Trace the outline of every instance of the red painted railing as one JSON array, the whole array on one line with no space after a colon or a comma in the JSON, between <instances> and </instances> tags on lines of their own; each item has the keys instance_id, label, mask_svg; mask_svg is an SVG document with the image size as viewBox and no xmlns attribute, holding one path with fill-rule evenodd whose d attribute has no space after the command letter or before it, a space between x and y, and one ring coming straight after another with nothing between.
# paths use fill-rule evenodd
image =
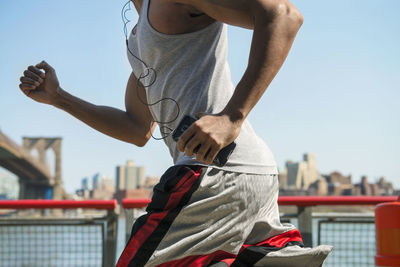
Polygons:
<instances>
[{"instance_id":1,"label":"red painted railing","mask_svg":"<svg viewBox=\"0 0 400 267\"><path fill-rule=\"evenodd\" d=\"M376 205L380 203L396 201L399 198L395 196L282 196L278 198L278 205L295 206L307 206L330 205ZM137 208L141 208L146 207L151 200L149 199L123 199L122 203L122 207L128 209Z\"/></svg>"},{"instance_id":2,"label":"red painted railing","mask_svg":"<svg viewBox=\"0 0 400 267\"><path fill-rule=\"evenodd\" d=\"M140 208L146 207L151 201L152 200L148 198L146 199L123 199L122 202L122 207L127 209Z\"/></svg>"},{"instance_id":3,"label":"red painted railing","mask_svg":"<svg viewBox=\"0 0 400 267\"><path fill-rule=\"evenodd\" d=\"M278 205L295 206L307 206L330 205L375 205L386 202L392 202L398 200L398 197L394 196L282 196L278 198ZM65 209L74 209L78 208L111 210L115 209L117 205L117 201L115 199L111 200L82 200L78 201L72 200L4 200L0 201L0 209L54 209L58 208ZM150 203L151 199L147 198L141 199L122 199L122 207L127 209L140 208L144 208Z\"/></svg>"},{"instance_id":4,"label":"red painted railing","mask_svg":"<svg viewBox=\"0 0 400 267\"><path fill-rule=\"evenodd\" d=\"M380 203L388 202L392 202L397 200L397 196L282 196L278 198L278 205L303 206L308 206L331 205L376 205Z\"/></svg>"},{"instance_id":5,"label":"red painted railing","mask_svg":"<svg viewBox=\"0 0 400 267\"><path fill-rule=\"evenodd\" d=\"M72 200L0 200L0 209L76 209L78 208L91 209L114 210L117 206L117 202L114 198L113 200L76 200L78 201Z\"/></svg>"}]
</instances>

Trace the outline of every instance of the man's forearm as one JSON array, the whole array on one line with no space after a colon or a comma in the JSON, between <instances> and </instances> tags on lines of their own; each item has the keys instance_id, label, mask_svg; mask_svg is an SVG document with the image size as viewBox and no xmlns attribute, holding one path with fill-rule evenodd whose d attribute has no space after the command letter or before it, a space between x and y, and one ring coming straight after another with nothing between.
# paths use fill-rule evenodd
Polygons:
<instances>
[{"instance_id":1,"label":"man's forearm","mask_svg":"<svg viewBox=\"0 0 400 267\"><path fill-rule=\"evenodd\" d=\"M74 96L59 88L60 99L53 105L69 113L91 127L105 134L117 139L134 144L138 146L142 146L147 142L146 131L151 125L145 125L135 118L131 118L127 112L115 108L104 106L100 106L92 104Z\"/></svg>"},{"instance_id":2,"label":"man's forearm","mask_svg":"<svg viewBox=\"0 0 400 267\"><path fill-rule=\"evenodd\" d=\"M255 15L254 30L248 66L244 75L238 84L232 97L223 112L229 116L232 121L237 121L242 122L259 100L279 70L287 56L294 40L296 34L302 23L303 19L301 15L294 6L283 5L271 14L270 11L259 9Z\"/></svg>"}]
</instances>

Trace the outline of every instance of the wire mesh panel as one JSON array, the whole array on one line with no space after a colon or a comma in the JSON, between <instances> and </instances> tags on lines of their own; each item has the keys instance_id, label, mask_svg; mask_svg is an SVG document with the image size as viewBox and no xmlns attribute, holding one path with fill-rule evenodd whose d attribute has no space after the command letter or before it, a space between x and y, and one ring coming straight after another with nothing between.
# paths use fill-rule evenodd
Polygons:
<instances>
[{"instance_id":1,"label":"wire mesh panel","mask_svg":"<svg viewBox=\"0 0 400 267\"><path fill-rule=\"evenodd\" d=\"M366 220L348 220L344 221L326 220L321 220L318 225L318 244L328 244L334 246L334 248L324 264L324 266L339 266L343 267L350 266L359 266L361 267L374 266L375 246L375 230L374 221L372 220L364 221Z\"/></svg>"},{"instance_id":2,"label":"wire mesh panel","mask_svg":"<svg viewBox=\"0 0 400 267\"><path fill-rule=\"evenodd\" d=\"M5 267L23 267L27 266L31 267L42 266L63 266L67 267L82 266L89 266L98 267L103 265L104 224L87 224L83 223L63 224L53 223L42 223L38 224L32 223L16 223L0 224L0 266Z\"/></svg>"}]
</instances>

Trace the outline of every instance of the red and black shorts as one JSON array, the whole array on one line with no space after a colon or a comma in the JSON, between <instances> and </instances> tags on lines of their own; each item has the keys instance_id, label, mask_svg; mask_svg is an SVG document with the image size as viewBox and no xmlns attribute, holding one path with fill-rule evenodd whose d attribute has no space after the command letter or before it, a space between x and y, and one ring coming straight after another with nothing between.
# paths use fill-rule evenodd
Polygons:
<instances>
[{"instance_id":1,"label":"red and black shorts","mask_svg":"<svg viewBox=\"0 0 400 267\"><path fill-rule=\"evenodd\" d=\"M309 266L320 266L330 251L331 246L321 246L313 249L309 248L303 248L302 240L299 232L291 224L280 224L277 201L278 193L278 182L276 174L258 175L232 172L199 166L175 166L168 169L154 189L152 200L146 209L147 213L136 220L133 226L130 238L117 263L117 267L134 266L194 266Z\"/></svg>"}]
</instances>

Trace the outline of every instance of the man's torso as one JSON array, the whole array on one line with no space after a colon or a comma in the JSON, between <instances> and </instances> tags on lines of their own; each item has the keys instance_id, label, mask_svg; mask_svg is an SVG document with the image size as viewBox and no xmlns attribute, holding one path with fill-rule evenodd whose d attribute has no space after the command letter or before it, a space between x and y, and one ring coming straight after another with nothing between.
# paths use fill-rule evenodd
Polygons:
<instances>
[{"instance_id":1,"label":"man's torso","mask_svg":"<svg viewBox=\"0 0 400 267\"><path fill-rule=\"evenodd\" d=\"M167 130L175 128L184 115L196 116L200 113L218 114L226 105L232 96L235 87L232 82L227 57L227 24L213 20L204 15L190 16L192 9L182 5L170 4L165 8L158 8L156 4L164 5L167 0L143 0L140 10L140 14L136 29L130 35L128 45L128 55L135 77L144 77L139 81L144 83L147 100L153 119L160 127L160 133L169 149L176 165L202 165L192 156L188 156L178 150L175 142ZM223 169L232 171L259 174L277 174L276 163L271 152L264 142L255 134L247 119L243 124L239 135L235 141L237 145ZM193 22L204 16L202 24ZM156 21L151 19L153 11ZM140 60L134 57L133 54L139 56ZM183 16L176 16L180 12ZM167 22L162 26L163 20ZM208 24L203 22L209 20Z\"/></svg>"},{"instance_id":2,"label":"man's torso","mask_svg":"<svg viewBox=\"0 0 400 267\"><path fill-rule=\"evenodd\" d=\"M151 0L149 7L148 17L151 24L158 31L167 34L178 34L187 33L199 30L214 22L215 20L205 14L192 6L163 0ZM135 6L139 14L143 0L136 0Z\"/></svg>"}]
</instances>

